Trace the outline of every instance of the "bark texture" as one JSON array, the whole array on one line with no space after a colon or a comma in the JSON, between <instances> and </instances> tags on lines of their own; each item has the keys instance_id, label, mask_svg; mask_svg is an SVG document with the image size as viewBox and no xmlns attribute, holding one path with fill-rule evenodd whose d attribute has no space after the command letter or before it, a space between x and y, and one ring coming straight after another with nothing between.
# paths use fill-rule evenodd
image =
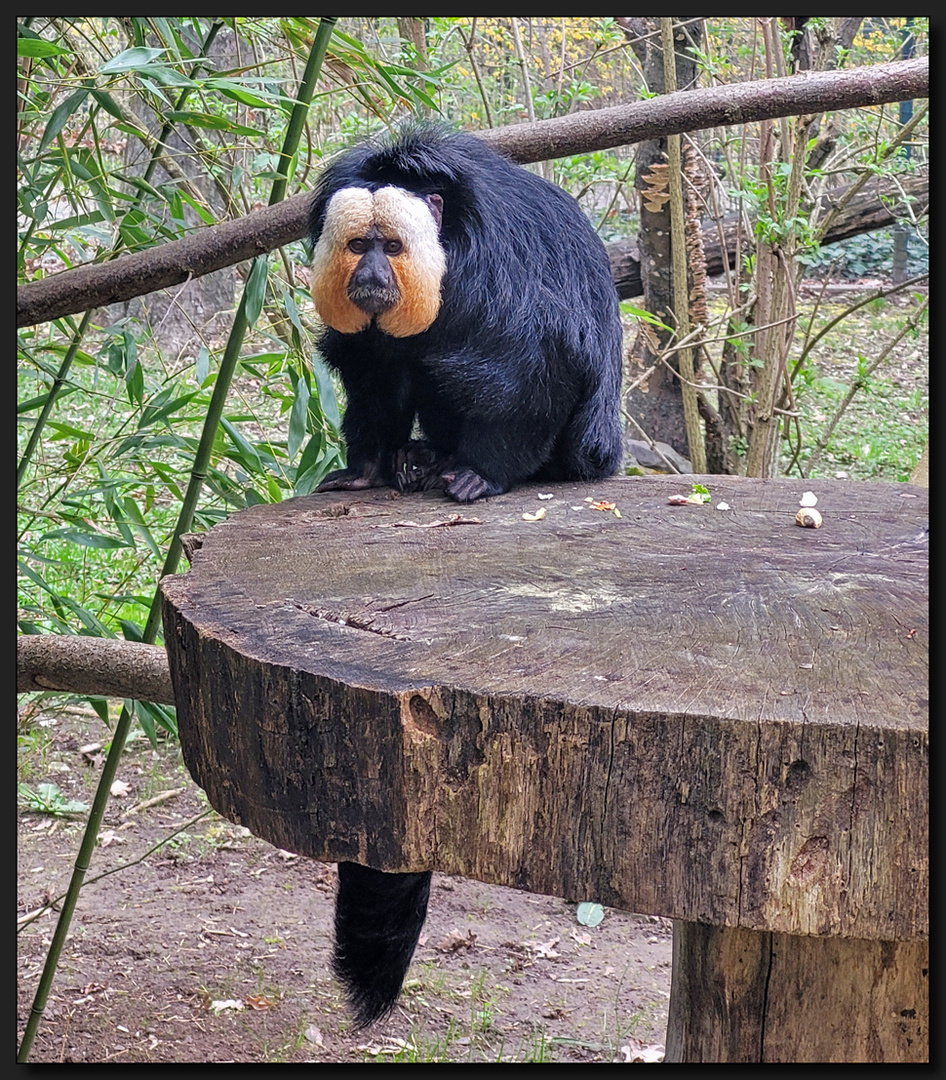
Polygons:
<instances>
[{"instance_id":1,"label":"bark texture","mask_svg":"<svg viewBox=\"0 0 946 1080\"><path fill-rule=\"evenodd\" d=\"M671 997L665 1058L667 1062L763 1063L916 1063L929 1061L929 945L928 941L890 942L796 936L678 922L674 926Z\"/></svg>"},{"instance_id":2,"label":"bark texture","mask_svg":"<svg viewBox=\"0 0 946 1080\"><path fill-rule=\"evenodd\" d=\"M175 703L165 648L142 643L94 637L51 635L20 635L17 639L17 692L58 691L86 695L142 700L171 705Z\"/></svg>"},{"instance_id":3,"label":"bark texture","mask_svg":"<svg viewBox=\"0 0 946 1080\"><path fill-rule=\"evenodd\" d=\"M681 481L657 476L545 487L555 498L540 502L532 485L458 511L437 494L401 496L386 490L313 496L244 510L206 534L189 572L162 581L165 627L185 762L218 811L280 847L329 861L354 861L388 871L440 871L676 919L668 1061L922 1061L927 1055L928 813L927 491L904 485L818 482L821 529L796 526L799 481L703 477L727 508L669 504Z\"/></svg>"}]
</instances>

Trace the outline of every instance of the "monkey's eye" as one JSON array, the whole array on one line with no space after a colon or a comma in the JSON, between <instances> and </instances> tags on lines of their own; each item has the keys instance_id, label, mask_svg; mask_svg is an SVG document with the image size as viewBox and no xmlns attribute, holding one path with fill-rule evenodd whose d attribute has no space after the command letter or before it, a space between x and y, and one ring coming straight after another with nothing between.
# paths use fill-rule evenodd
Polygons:
<instances>
[{"instance_id":1,"label":"monkey's eye","mask_svg":"<svg viewBox=\"0 0 946 1080\"><path fill-rule=\"evenodd\" d=\"M389 240L386 240L384 244L384 253L388 255L397 255L402 251L403 245L401 241L393 239Z\"/></svg>"},{"instance_id":2,"label":"monkey's eye","mask_svg":"<svg viewBox=\"0 0 946 1080\"><path fill-rule=\"evenodd\" d=\"M351 252L359 255L363 254L368 250L370 243L366 238L353 238L348 243L348 247Z\"/></svg>"}]
</instances>

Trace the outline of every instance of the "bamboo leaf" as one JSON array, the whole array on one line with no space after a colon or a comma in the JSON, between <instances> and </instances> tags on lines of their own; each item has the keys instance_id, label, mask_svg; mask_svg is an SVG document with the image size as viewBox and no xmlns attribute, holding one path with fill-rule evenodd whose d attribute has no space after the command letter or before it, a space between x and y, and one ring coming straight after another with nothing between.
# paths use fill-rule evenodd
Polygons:
<instances>
[{"instance_id":1,"label":"bamboo leaf","mask_svg":"<svg viewBox=\"0 0 946 1080\"><path fill-rule=\"evenodd\" d=\"M43 58L60 55L72 55L72 50L58 46L45 40L37 38L17 38L17 56Z\"/></svg>"},{"instance_id":2,"label":"bamboo leaf","mask_svg":"<svg viewBox=\"0 0 946 1080\"><path fill-rule=\"evenodd\" d=\"M98 75L111 75L143 70L149 66L153 60L166 53L167 49L136 47L124 51L112 58L98 69Z\"/></svg>"},{"instance_id":3,"label":"bamboo leaf","mask_svg":"<svg viewBox=\"0 0 946 1080\"><path fill-rule=\"evenodd\" d=\"M245 287L246 293L246 316L248 329L252 329L260 313L265 297L268 272L268 262L266 258L260 257L255 259L250 275Z\"/></svg>"},{"instance_id":4,"label":"bamboo leaf","mask_svg":"<svg viewBox=\"0 0 946 1080\"><path fill-rule=\"evenodd\" d=\"M120 500L122 511L142 538L157 562L161 560L161 551L145 521L135 500L130 497L125 497Z\"/></svg>"},{"instance_id":5,"label":"bamboo leaf","mask_svg":"<svg viewBox=\"0 0 946 1080\"><path fill-rule=\"evenodd\" d=\"M278 108L280 104L279 100L262 90L251 91L243 84L229 78L211 78L204 81L205 89L213 89L238 102L255 108L266 109Z\"/></svg>"},{"instance_id":6,"label":"bamboo leaf","mask_svg":"<svg viewBox=\"0 0 946 1080\"><path fill-rule=\"evenodd\" d=\"M179 193L180 198L190 206L198 215L206 225L213 225L217 221L207 207L201 204L186 190L181 190Z\"/></svg>"},{"instance_id":7,"label":"bamboo leaf","mask_svg":"<svg viewBox=\"0 0 946 1080\"><path fill-rule=\"evenodd\" d=\"M326 446L322 432L313 435L303 452L297 471L293 491L294 495L303 495L311 493L330 471L337 468L343 467L345 463L338 446Z\"/></svg>"},{"instance_id":8,"label":"bamboo leaf","mask_svg":"<svg viewBox=\"0 0 946 1080\"><path fill-rule=\"evenodd\" d=\"M137 358L133 359L125 376L126 389L130 401L139 406L143 404L144 386L143 372L140 364Z\"/></svg>"},{"instance_id":9,"label":"bamboo leaf","mask_svg":"<svg viewBox=\"0 0 946 1080\"><path fill-rule=\"evenodd\" d=\"M265 470L258 452L228 419L221 417L221 425L230 436L237 450L237 458L250 473L262 474Z\"/></svg>"},{"instance_id":10,"label":"bamboo leaf","mask_svg":"<svg viewBox=\"0 0 946 1080\"><path fill-rule=\"evenodd\" d=\"M199 396L199 391L193 391L177 397L162 404L157 403L157 399L143 410L138 426L139 431L155 424L182 410L190 401ZM158 397L163 397L168 391Z\"/></svg>"},{"instance_id":11,"label":"bamboo leaf","mask_svg":"<svg viewBox=\"0 0 946 1080\"><path fill-rule=\"evenodd\" d=\"M119 105L109 93L100 89L91 89L90 92L100 107L119 121L124 121L125 117Z\"/></svg>"},{"instance_id":12,"label":"bamboo leaf","mask_svg":"<svg viewBox=\"0 0 946 1080\"><path fill-rule=\"evenodd\" d=\"M30 412L36 409L41 408L45 405L49 397L48 392L18 404L17 410L18 415ZM60 400L80 389L76 386L63 386L58 395L57 400Z\"/></svg>"},{"instance_id":13,"label":"bamboo leaf","mask_svg":"<svg viewBox=\"0 0 946 1080\"><path fill-rule=\"evenodd\" d=\"M90 706L107 726L109 725L109 715L107 698L88 696L86 698Z\"/></svg>"},{"instance_id":14,"label":"bamboo leaf","mask_svg":"<svg viewBox=\"0 0 946 1080\"><path fill-rule=\"evenodd\" d=\"M75 92L54 110L47 124L40 142L38 153L42 153L61 132L70 116L80 107L89 93L88 88L81 88Z\"/></svg>"},{"instance_id":15,"label":"bamboo leaf","mask_svg":"<svg viewBox=\"0 0 946 1080\"><path fill-rule=\"evenodd\" d=\"M177 738L178 730L176 716L176 712L173 708L152 702L139 701L134 704L134 711L142 727L154 746L156 745L156 728L160 727L171 735Z\"/></svg>"},{"instance_id":16,"label":"bamboo leaf","mask_svg":"<svg viewBox=\"0 0 946 1080\"><path fill-rule=\"evenodd\" d=\"M203 388L209 372L209 349L203 344L199 350L195 362L195 379L198 385Z\"/></svg>"},{"instance_id":17,"label":"bamboo leaf","mask_svg":"<svg viewBox=\"0 0 946 1080\"><path fill-rule=\"evenodd\" d=\"M51 438L58 439L72 439L83 440L91 442L95 437L93 433L59 421L49 421L46 426L55 433Z\"/></svg>"},{"instance_id":18,"label":"bamboo leaf","mask_svg":"<svg viewBox=\"0 0 946 1080\"><path fill-rule=\"evenodd\" d=\"M340 426L340 412L334 385L328 370L321 358L314 356L312 362L312 368L316 381L318 400L322 415L333 430L337 431Z\"/></svg>"},{"instance_id":19,"label":"bamboo leaf","mask_svg":"<svg viewBox=\"0 0 946 1080\"><path fill-rule=\"evenodd\" d=\"M169 122L184 124L206 129L221 130L234 130L241 125L235 125L224 117L203 112L183 110L168 112L167 117ZM253 129L243 128L243 133L255 135L259 133Z\"/></svg>"},{"instance_id":20,"label":"bamboo leaf","mask_svg":"<svg viewBox=\"0 0 946 1080\"><path fill-rule=\"evenodd\" d=\"M290 412L287 451L290 461L294 458L300 447L306 434L310 394L306 379L300 375L291 375L295 394Z\"/></svg>"},{"instance_id":21,"label":"bamboo leaf","mask_svg":"<svg viewBox=\"0 0 946 1080\"><path fill-rule=\"evenodd\" d=\"M91 548L106 549L122 548L132 546L123 540L98 533L78 529L60 528L43 534L40 539L45 540L60 539Z\"/></svg>"}]
</instances>

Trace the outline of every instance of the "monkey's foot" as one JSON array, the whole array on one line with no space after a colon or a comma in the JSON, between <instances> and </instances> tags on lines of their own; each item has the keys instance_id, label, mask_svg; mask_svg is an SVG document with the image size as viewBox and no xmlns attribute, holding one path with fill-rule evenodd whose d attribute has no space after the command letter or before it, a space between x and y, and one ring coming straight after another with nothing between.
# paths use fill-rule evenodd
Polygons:
<instances>
[{"instance_id":1,"label":"monkey's foot","mask_svg":"<svg viewBox=\"0 0 946 1080\"><path fill-rule=\"evenodd\" d=\"M444 473L442 478L446 483L445 491L447 496L458 502L464 503L471 502L479 498L501 494L507 489L498 484L483 477L471 468L469 468Z\"/></svg>"},{"instance_id":2,"label":"monkey's foot","mask_svg":"<svg viewBox=\"0 0 946 1080\"><path fill-rule=\"evenodd\" d=\"M315 490L319 493L337 490L359 490L385 485L377 467L371 467L359 472L346 469L338 470L328 474Z\"/></svg>"}]
</instances>

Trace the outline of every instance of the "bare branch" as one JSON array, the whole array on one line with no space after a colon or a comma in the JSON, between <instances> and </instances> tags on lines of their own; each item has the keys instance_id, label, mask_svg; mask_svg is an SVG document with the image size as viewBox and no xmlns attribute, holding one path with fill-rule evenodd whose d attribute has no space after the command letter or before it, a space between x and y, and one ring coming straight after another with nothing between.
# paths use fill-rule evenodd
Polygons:
<instances>
[{"instance_id":1,"label":"bare branch","mask_svg":"<svg viewBox=\"0 0 946 1080\"><path fill-rule=\"evenodd\" d=\"M820 72L664 94L643 102L582 112L550 120L511 125L481 134L490 145L522 164L641 142L679 133L715 127L739 125L778 117L839 110L929 96L928 57L837 71Z\"/></svg>"},{"instance_id":2,"label":"bare branch","mask_svg":"<svg viewBox=\"0 0 946 1080\"><path fill-rule=\"evenodd\" d=\"M17 692L55 691L94 696L135 699L170 705L175 704L166 651L162 647L108 638L46 634L42 635L20 635L17 640Z\"/></svg>"}]
</instances>

